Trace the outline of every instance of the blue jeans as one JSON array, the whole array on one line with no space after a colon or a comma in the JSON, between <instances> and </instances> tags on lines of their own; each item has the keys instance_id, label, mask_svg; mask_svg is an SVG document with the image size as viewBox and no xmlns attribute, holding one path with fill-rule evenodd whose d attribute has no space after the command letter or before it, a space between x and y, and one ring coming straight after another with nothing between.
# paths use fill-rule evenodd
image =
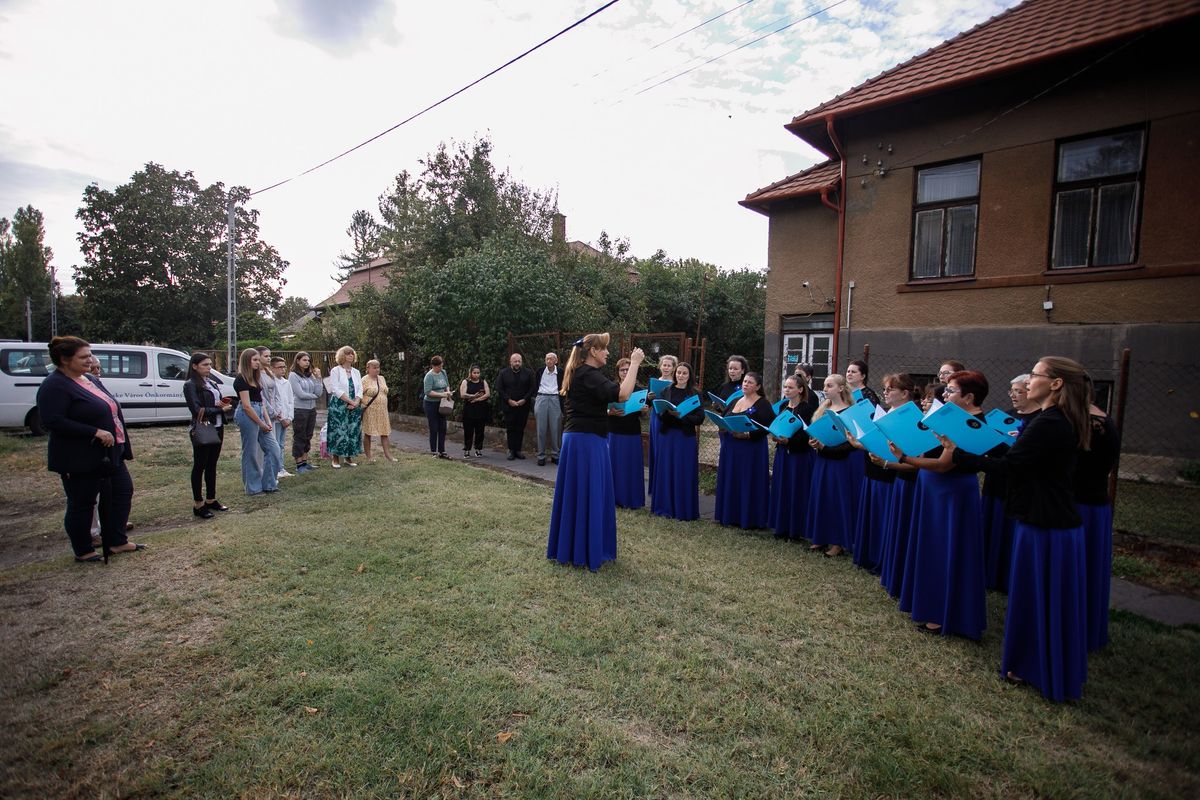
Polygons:
<instances>
[{"instance_id":1,"label":"blue jeans","mask_svg":"<svg viewBox=\"0 0 1200 800\"><path fill-rule=\"evenodd\" d=\"M265 491L272 491L278 488L278 480L277 475L282 465L282 461L279 446L273 431L267 432L253 422L239 405L234 415L241 437L242 450L241 459L242 476L246 494L255 495ZM262 403L251 402L251 406L260 419L264 419Z\"/></svg>"},{"instance_id":2,"label":"blue jeans","mask_svg":"<svg viewBox=\"0 0 1200 800\"><path fill-rule=\"evenodd\" d=\"M280 454L280 465L282 470L283 453L285 450L285 445L286 435L288 428L284 427L281 421L275 421L273 425L273 434L276 440Z\"/></svg>"}]
</instances>

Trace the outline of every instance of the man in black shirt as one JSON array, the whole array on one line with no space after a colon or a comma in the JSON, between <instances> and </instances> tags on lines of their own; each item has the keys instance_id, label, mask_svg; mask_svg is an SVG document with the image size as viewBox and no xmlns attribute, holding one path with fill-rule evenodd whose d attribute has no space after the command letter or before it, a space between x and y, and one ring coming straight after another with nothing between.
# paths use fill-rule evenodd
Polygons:
<instances>
[{"instance_id":1,"label":"man in black shirt","mask_svg":"<svg viewBox=\"0 0 1200 800\"><path fill-rule=\"evenodd\" d=\"M508 460L521 459L526 458L522 452L524 434L537 386L537 382L532 370L523 367L523 359L520 353L513 353L509 360L509 368L502 369L495 382L495 387L507 431Z\"/></svg>"}]
</instances>

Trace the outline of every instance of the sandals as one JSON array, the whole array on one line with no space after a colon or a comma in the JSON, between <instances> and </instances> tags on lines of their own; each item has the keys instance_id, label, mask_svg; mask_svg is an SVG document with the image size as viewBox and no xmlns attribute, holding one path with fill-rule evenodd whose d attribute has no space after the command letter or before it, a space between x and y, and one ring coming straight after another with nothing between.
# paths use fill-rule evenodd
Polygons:
<instances>
[{"instance_id":1,"label":"sandals","mask_svg":"<svg viewBox=\"0 0 1200 800\"><path fill-rule=\"evenodd\" d=\"M94 553L89 557L83 558L75 557L74 561L78 564L84 564L99 563L103 561L103 556Z\"/></svg>"},{"instance_id":2,"label":"sandals","mask_svg":"<svg viewBox=\"0 0 1200 800\"><path fill-rule=\"evenodd\" d=\"M147 549L147 545L142 543L135 543L133 550L110 550L110 554L114 555L137 552L142 551Z\"/></svg>"}]
</instances>

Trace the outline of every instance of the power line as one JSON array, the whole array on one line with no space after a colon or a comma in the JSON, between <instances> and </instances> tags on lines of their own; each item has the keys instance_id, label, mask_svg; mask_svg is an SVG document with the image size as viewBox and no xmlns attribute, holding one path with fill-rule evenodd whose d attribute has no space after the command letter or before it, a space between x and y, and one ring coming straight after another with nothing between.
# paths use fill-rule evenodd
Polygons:
<instances>
[{"instance_id":1,"label":"power line","mask_svg":"<svg viewBox=\"0 0 1200 800\"><path fill-rule=\"evenodd\" d=\"M818 15L826 12L848 1L846 0L836 0L838 1L828 5L760 37L752 40L733 49L707 60L702 63L678 73L641 90L634 94L639 95L682 77L698 69L713 63L725 57L791 28Z\"/></svg>"},{"instance_id":2,"label":"power line","mask_svg":"<svg viewBox=\"0 0 1200 800\"><path fill-rule=\"evenodd\" d=\"M385 130L350 148L298 174L252 192L249 196L255 196L288 183L324 167L383 137L461 94L529 55L616 4L620 0L610 0L605 4L563 29L452 93L435 102Z\"/></svg>"}]
</instances>

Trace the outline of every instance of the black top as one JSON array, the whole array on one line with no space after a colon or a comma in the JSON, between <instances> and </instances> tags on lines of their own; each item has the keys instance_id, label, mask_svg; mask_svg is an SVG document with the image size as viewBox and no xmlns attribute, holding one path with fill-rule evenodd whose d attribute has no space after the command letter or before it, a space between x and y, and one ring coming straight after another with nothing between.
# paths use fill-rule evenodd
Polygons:
<instances>
[{"instance_id":1,"label":"black top","mask_svg":"<svg viewBox=\"0 0 1200 800\"><path fill-rule=\"evenodd\" d=\"M1109 504L1108 479L1116 463L1120 447L1120 435L1111 417L1090 415L1091 431L1090 450L1078 452L1073 490L1077 503L1091 505L1105 505Z\"/></svg>"},{"instance_id":2,"label":"black top","mask_svg":"<svg viewBox=\"0 0 1200 800\"><path fill-rule=\"evenodd\" d=\"M619 416L608 415L607 419L609 432L614 434L623 435L635 435L640 436L642 432L641 419L641 413L626 414ZM636 385L634 391L640 389Z\"/></svg>"},{"instance_id":3,"label":"black top","mask_svg":"<svg viewBox=\"0 0 1200 800\"><path fill-rule=\"evenodd\" d=\"M113 449L104 447L94 438L97 428L115 435L116 431L110 406L61 372L56 370L46 377L38 388L37 405L40 421L49 434L47 449L48 470L61 473L93 473L104 467L104 458L115 459ZM118 403L118 416L126 432L126 440L120 458L126 460L132 459L127 427ZM84 377L112 397L99 379L86 374Z\"/></svg>"},{"instance_id":4,"label":"black top","mask_svg":"<svg viewBox=\"0 0 1200 800\"><path fill-rule=\"evenodd\" d=\"M1008 492L1005 503L1006 514L1029 525L1048 528L1073 528L1081 524L1081 519L1075 505L1072 486L1077 456L1078 439L1070 423L1056 406L1045 410L1027 425L1011 449L1003 457L975 456L959 449L954 450L954 461L973 471L1000 472L1007 476Z\"/></svg>"},{"instance_id":5,"label":"black top","mask_svg":"<svg viewBox=\"0 0 1200 800\"><path fill-rule=\"evenodd\" d=\"M725 381L712 393L726 401L729 396L739 389L741 388L741 381L735 382L729 381Z\"/></svg>"},{"instance_id":6,"label":"black top","mask_svg":"<svg viewBox=\"0 0 1200 800\"><path fill-rule=\"evenodd\" d=\"M864 384L861 388L862 396L865 398L870 400L873 405L878 406L880 405L880 398L870 387Z\"/></svg>"},{"instance_id":7,"label":"black top","mask_svg":"<svg viewBox=\"0 0 1200 800\"><path fill-rule=\"evenodd\" d=\"M247 390L250 402L262 402L262 392L260 387L251 386L247 380L240 375L236 375L233 386L235 392L239 393Z\"/></svg>"},{"instance_id":8,"label":"black top","mask_svg":"<svg viewBox=\"0 0 1200 800\"><path fill-rule=\"evenodd\" d=\"M205 379L205 388L198 389L194 381L190 380L185 381L183 391L185 401L192 415L192 421L189 425L189 428L193 426L200 411L203 407L205 421L218 427L222 425L224 412L223 407L218 404L214 405L214 390L218 399L220 395L220 391L211 379Z\"/></svg>"},{"instance_id":9,"label":"black top","mask_svg":"<svg viewBox=\"0 0 1200 800\"><path fill-rule=\"evenodd\" d=\"M784 410L790 410L795 413L804 421L806 425L811 424L812 416L819 404L814 394L810 392L807 402L802 402L796 407L786 406ZM788 453L796 454L811 450L810 439L804 431L799 431L789 439L786 445L777 444L777 448L783 446Z\"/></svg>"},{"instance_id":10,"label":"black top","mask_svg":"<svg viewBox=\"0 0 1200 800\"><path fill-rule=\"evenodd\" d=\"M699 405L696 409L680 417L676 417L669 413L659 415L659 431L678 430L688 437L695 437L696 429L705 419L703 408ZM698 395L697 391L691 388L681 389L674 385L662 391L660 398L668 401L677 406L691 396Z\"/></svg>"},{"instance_id":11,"label":"black top","mask_svg":"<svg viewBox=\"0 0 1200 800\"><path fill-rule=\"evenodd\" d=\"M875 464L872 461L869 455L865 455L864 461L865 465L864 472L866 478L872 480L887 483L894 483L897 472Z\"/></svg>"},{"instance_id":12,"label":"black top","mask_svg":"<svg viewBox=\"0 0 1200 800\"><path fill-rule=\"evenodd\" d=\"M984 476L982 491L984 496L1002 499L1007 495L1007 486L1005 476L1000 473L991 473ZM1008 416L1017 419L1019 424L1017 434L1018 438L1033 419L1040 413L1041 409L1037 409L1027 414L1020 414L1014 407L1004 411ZM996 453L996 455L1004 455L1002 453ZM988 455L993 455L992 451Z\"/></svg>"},{"instance_id":13,"label":"black top","mask_svg":"<svg viewBox=\"0 0 1200 800\"><path fill-rule=\"evenodd\" d=\"M490 410L487 401L465 401L463 415L464 420L487 420L490 416ZM482 379L478 381L473 381L466 379L466 391L468 395L472 395L482 392L485 387L485 383Z\"/></svg>"},{"instance_id":14,"label":"black top","mask_svg":"<svg viewBox=\"0 0 1200 800\"><path fill-rule=\"evenodd\" d=\"M499 400L503 408L512 408L506 404L508 400L530 400L535 396L537 389L537 383L533 370L523 367L518 371L512 370L510 366L502 369L493 384Z\"/></svg>"},{"instance_id":15,"label":"black top","mask_svg":"<svg viewBox=\"0 0 1200 800\"><path fill-rule=\"evenodd\" d=\"M590 433L605 437L608 432L607 404L618 401L620 388L618 384L609 379L602 371L584 363L576 368L571 380L570 388L566 395L564 406L565 416L564 433Z\"/></svg>"},{"instance_id":16,"label":"black top","mask_svg":"<svg viewBox=\"0 0 1200 800\"><path fill-rule=\"evenodd\" d=\"M738 399L735 403L730 405L722 416L732 416L738 414L743 414L762 425L769 427L774 420L775 415L771 403L767 401L765 397L760 396L749 408L736 413L733 409L742 398ZM749 433L749 439L756 441L763 440L767 435L767 431L757 428Z\"/></svg>"}]
</instances>

